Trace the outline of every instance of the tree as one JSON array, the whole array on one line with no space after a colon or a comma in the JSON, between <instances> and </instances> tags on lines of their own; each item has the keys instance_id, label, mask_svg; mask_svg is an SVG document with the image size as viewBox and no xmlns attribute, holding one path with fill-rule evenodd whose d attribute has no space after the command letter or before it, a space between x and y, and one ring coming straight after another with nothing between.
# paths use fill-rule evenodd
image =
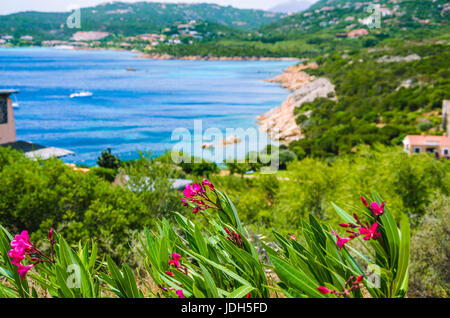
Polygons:
<instances>
[{"instance_id":1,"label":"tree","mask_svg":"<svg viewBox=\"0 0 450 318\"><path fill-rule=\"evenodd\" d=\"M118 170L121 164L121 162L119 158L111 153L111 149L107 147L107 149L103 151L100 157L98 158L97 163L100 167L109 169Z\"/></svg>"}]
</instances>

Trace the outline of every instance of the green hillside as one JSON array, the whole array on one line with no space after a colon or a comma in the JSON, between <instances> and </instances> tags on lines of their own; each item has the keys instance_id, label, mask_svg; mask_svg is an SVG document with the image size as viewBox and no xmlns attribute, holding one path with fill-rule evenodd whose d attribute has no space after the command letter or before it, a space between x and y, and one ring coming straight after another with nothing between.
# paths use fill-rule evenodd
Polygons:
<instances>
[{"instance_id":1,"label":"green hillside","mask_svg":"<svg viewBox=\"0 0 450 318\"><path fill-rule=\"evenodd\" d=\"M15 36L32 35L38 40L57 39L67 39L77 31L104 31L120 35L128 36L150 32L156 32L177 22L183 23L192 20L204 20L243 30L254 30L266 24L270 24L284 16L278 13L271 13L259 10L249 10L237 9L230 6L226 7L213 4L169 4L142 2L134 3L117 3L107 3L92 7L81 9L81 29L69 29L65 24L69 13L25 12L0 16L0 34L10 34Z\"/></svg>"},{"instance_id":2,"label":"green hillside","mask_svg":"<svg viewBox=\"0 0 450 318\"><path fill-rule=\"evenodd\" d=\"M420 41L433 38L447 39L450 33L449 18L450 7L445 0L423 0L413 1L409 0L397 1L383 0L371 3L379 4L382 13L380 28L373 28L364 24L363 20L372 14L368 12L369 4L358 5L360 1L318 1L311 9L300 14L296 14L279 20L274 23L263 26L257 31L234 34L226 38L196 46L181 46L166 48L172 55L197 55L210 54L271 56L278 57L313 57L342 50L359 50L364 48L386 45L400 41ZM351 31L364 28L370 33L361 37L350 38L342 37Z\"/></svg>"}]
</instances>

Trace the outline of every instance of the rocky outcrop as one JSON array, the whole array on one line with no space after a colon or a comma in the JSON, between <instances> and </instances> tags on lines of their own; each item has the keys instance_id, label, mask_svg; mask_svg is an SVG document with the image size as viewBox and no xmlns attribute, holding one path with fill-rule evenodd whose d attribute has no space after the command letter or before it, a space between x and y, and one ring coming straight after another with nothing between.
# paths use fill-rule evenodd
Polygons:
<instances>
[{"instance_id":1,"label":"rocky outcrop","mask_svg":"<svg viewBox=\"0 0 450 318\"><path fill-rule=\"evenodd\" d=\"M301 128L296 124L296 116L294 113L295 108L300 107L305 103L311 102L317 98L323 97L324 98L335 98L335 88L328 78L316 78L302 71L309 69L319 67L316 63L309 63L290 67L285 70L282 75L267 81L281 83L283 87L293 91L293 92L282 105L273 109L257 118L261 130L267 132L271 138L281 142L288 143L302 138Z\"/></svg>"},{"instance_id":2,"label":"rocky outcrop","mask_svg":"<svg viewBox=\"0 0 450 318\"><path fill-rule=\"evenodd\" d=\"M314 79L314 77L302 71L308 69L314 69L319 66L315 63L310 63L305 65L301 64L296 66L292 66L288 68L280 75L272 79L266 80L269 82L281 83L283 88L286 88L293 91L299 88L306 83L307 83Z\"/></svg>"},{"instance_id":3,"label":"rocky outcrop","mask_svg":"<svg viewBox=\"0 0 450 318\"><path fill-rule=\"evenodd\" d=\"M416 54L412 54L404 57L402 56L384 56L378 59L377 60L378 63L382 63L405 62L411 62L421 60L421 58L420 56Z\"/></svg>"}]
</instances>

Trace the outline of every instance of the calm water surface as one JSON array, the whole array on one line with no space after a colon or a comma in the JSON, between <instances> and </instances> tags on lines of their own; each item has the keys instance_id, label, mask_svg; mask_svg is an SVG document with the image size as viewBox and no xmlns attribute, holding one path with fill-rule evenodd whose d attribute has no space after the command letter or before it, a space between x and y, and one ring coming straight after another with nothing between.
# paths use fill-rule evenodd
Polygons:
<instances>
[{"instance_id":1,"label":"calm water surface","mask_svg":"<svg viewBox=\"0 0 450 318\"><path fill-rule=\"evenodd\" d=\"M13 88L21 91L13 98L20 106L14 109L18 139L45 145L64 148L75 152L76 156L64 160L92 166L103 149L109 147L124 160L136 158L138 151L151 151L155 156L172 148L178 142L170 139L175 128L185 128L192 131L194 127L194 120L202 120L203 129L215 127L224 132L226 128L245 128L256 127L256 117L274 107L279 106L286 98L289 93L278 85L263 81L281 73L283 69L295 63L291 61L177 61L173 60L165 61L136 58L136 54L127 52L62 50L42 48L0 48L0 88ZM71 94L85 90L93 93L92 97L70 98ZM210 156L212 151L205 149L205 157ZM129 67L136 71L126 71ZM195 144L198 149L201 141Z\"/></svg>"}]
</instances>

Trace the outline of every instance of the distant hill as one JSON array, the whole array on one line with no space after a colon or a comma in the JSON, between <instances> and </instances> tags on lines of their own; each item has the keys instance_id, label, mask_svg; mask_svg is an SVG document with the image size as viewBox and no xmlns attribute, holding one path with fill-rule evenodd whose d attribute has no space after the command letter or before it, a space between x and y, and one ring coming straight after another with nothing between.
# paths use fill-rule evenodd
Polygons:
<instances>
[{"instance_id":1,"label":"distant hill","mask_svg":"<svg viewBox=\"0 0 450 318\"><path fill-rule=\"evenodd\" d=\"M239 9L229 6L225 7L213 4L169 4L145 2L131 3L116 2L112 3L106 3L93 7L81 9L81 29L69 29L65 24L69 13L24 12L0 16L0 34L7 34L16 36L31 35L38 39L66 39L77 31L103 31L123 35L134 35L142 33L156 32L177 22L183 23L192 20L200 20L209 21L226 26L248 31L257 29L264 25L273 23L283 17L283 14L259 10Z\"/></svg>"},{"instance_id":2,"label":"distant hill","mask_svg":"<svg viewBox=\"0 0 450 318\"><path fill-rule=\"evenodd\" d=\"M357 28L364 28L379 32L392 35L396 32L402 33L402 36L406 35L413 36L412 30L423 29L428 29L432 31L449 24L450 10L450 6L447 0L388 0L368 1L364 2L356 0L320 0L314 4L307 10L301 13L292 15L262 28L263 33L281 34L285 37L296 37L301 38L305 34L322 33L326 31L331 32L343 32ZM371 28L371 12L369 12L371 4L380 5L381 12L381 28Z\"/></svg>"},{"instance_id":3,"label":"distant hill","mask_svg":"<svg viewBox=\"0 0 450 318\"><path fill-rule=\"evenodd\" d=\"M278 5L269 10L269 11L273 12L284 13L299 13L306 10L312 6L313 2L314 1L304 0L291 0L293 1L286 2Z\"/></svg>"}]
</instances>

